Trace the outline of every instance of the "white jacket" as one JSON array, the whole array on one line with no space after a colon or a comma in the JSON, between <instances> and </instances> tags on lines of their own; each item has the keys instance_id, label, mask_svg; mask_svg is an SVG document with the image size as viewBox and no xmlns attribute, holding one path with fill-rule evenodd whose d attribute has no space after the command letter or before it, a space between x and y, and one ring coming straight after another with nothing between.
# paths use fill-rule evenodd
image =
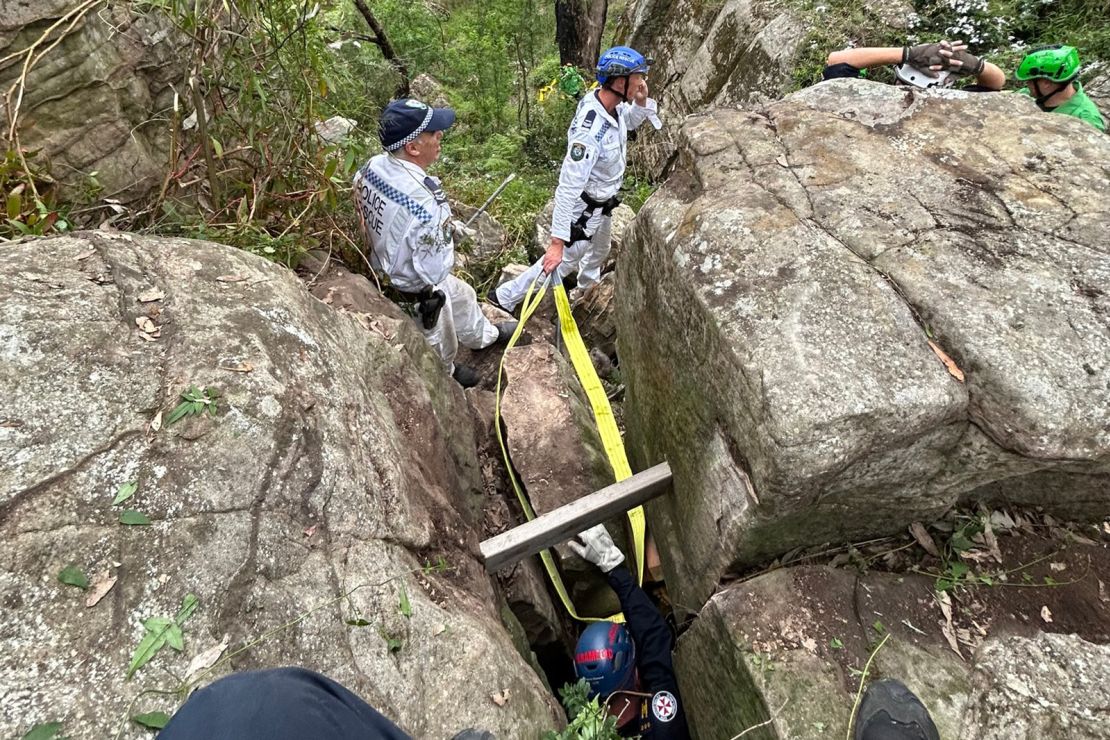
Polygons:
<instances>
[{"instance_id":1,"label":"white jacket","mask_svg":"<svg viewBox=\"0 0 1110 740\"><path fill-rule=\"evenodd\" d=\"M580 195L584 192L596 200L606 200L616 195L621 186L626 166L627 134L649 119L655 128L662 127L656 115L657 102L649 98L644 106L621 102L616 108L616 117L610 115L597 97L597 91L592 91L581 100L567 134L568 144L555 196L555 205L550 235L569 243L572 223L579 218L586 206Z\"/></svg>"},{"instance_id":2,"label":"white jacket","mask_svg":"<svg viewBox=\"0 0 1110 740\"><path fill-rule=\"evenodd\" d=\"M382 152L371 158L353 177L355 202L363 233L371 248L370 262L374 268L387 275L394 287L404 292L418 292L427 287L439 284L450 274L455 260L450 207L438 179L427 175L420 166Z\"/></svg>"}]
</instances>

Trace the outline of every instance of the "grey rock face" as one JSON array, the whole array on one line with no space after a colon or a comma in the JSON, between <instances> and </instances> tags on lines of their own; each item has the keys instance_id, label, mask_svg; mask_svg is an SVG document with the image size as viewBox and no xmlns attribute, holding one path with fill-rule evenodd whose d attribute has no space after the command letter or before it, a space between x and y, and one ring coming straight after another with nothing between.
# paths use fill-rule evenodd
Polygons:
<instances>
[{"instance_id":1,"label":"grey rock face","mask_svg":"<svg viewBox=\"0 0 1110 740\"><path fill-rule=\"evenodd\" d=\"M20 144L26 149L41 149L54 177L70 187L68 197L78 197L91 183L91 172L102 189L99 195L131 202L160 187L169 157L169 113L173 103L173 83L181 92L188 61L188 37L176 29L171 20L158 12L135 13L125 3L95 7L29 71L20 117ZM44 2L7 4L0 25L0 54L7 55L27 48L51 25L76 7L76 3L51 0ZM0 70L0 84L5 90L19 78L23 57Z\"/></svg>"},{"instance_id":2,"label":"grey rock face","mask_svg":"<svg viewBox=\"0 0 1110 740\"><path fill-rule=\"evenodd\" d=\"M644 129L630 153L651 172L659 173L672 162L678 146L678 128L684 116L710 108L765 103L781 97L791 89L795 64L808 31L823 21L816 12L808 17L797 9L766 0L726 0L717 3L700 0L632 0L619 22L618 37L654 60L650 82L653 96L659 100L666 126L658 132ZM913 6L900 2L864 2L864 9L876 15L886 27L904 27Z\"/></svg>"},{"instance_id":3,"label":"grey rock face","mask_svg":"<svg viewBox=\"0 0 1110 740\"><path fill-rule=\"evenodd\" d=\"M797 547L892 532L975 497L1001 498L1085 517L1104 517L1110 507L1110 322L1107 184L1101 174L1110 164L1110 140L1079 121L1043 114L1015 95L918 94L855 80L823 83L754 112L720 110L689 118L681 131L681 164L667 186L649 200L631 227L617 272L619 348L628 394L625 410L630 444L642 466L667 459L675 472L675 495L649 505L677 601L697 609L724 572ZM956 381L930 345L930 340L964 372L967 382ZM970 123L955 132L946 124L955 117Z\"/></svg>"},{"instance_id":4,"label":"grey rock face","mask_svg":"<svg viewBox=\"0 0 1110 740\"><path fill-rule=\"evenodd\" d=\"M1110 648L1073 634L1048 634L1011 617L1005 627L995 623L976 651L963 644L961 658L941 638L942 617L931 578L875 573L861 575L825 567L797 567L777 570L719 592L707 603L693 627L679 639L675 663L695 735L701 740L727 740L749 728L757 727L746 735L768 740L814 740L846 736L861 667L874 655L868 679L895 678L909 687L927 707L943 739L1022 738L1051 740L1094 739L1109 736L1097 708L1106 706L1107 672L1110 668ZM1102 604L1081 604L1086 614L1101 612ZM1029 594L1029 607L1036 614L1039 597ZM887 632L890 637L876 653L876 645Z\"/></svg>"},{"instance_id":5,"label":"grey rock face","mask_svg":"<svg viewBox=\"0 0 1110 740\"><path fill-rule=\"evenodd\" d=\"M5 245L0 251L0 381L7 390L0 401L0 679L4 697L0 736L18 736L36 722L63 721L70 737L107 738L126 722L129 703L142 689L173 689L193 656L228 637L229 653L274 630L207 678L256 667L298 664L332 675L417 737L448 737L465 726L486 727L502 737L534 736L557 721L555 702L516 651L500 620L497 597L475 557L482 497L472 429L464 398L408 319L386 313L363 322L310 296L289 272L241 251L204 242L89 233ZM200 606L184 627L184 652L164 649L128 683L124 675L149 617L172 616L187 592L199 596ZM58 583L56 573L69 563L92 575L107 569L119 580L99 604L86 608L83 591ZM180 392L193 385L219 389L219 413L166 424ZM173 710L172 696L144 696L130 711ZM124 507L142 511L153 524L125 527L117 522ZM120 483L137 482L135 497L118 507L110 505ZM152 320L161 335L150 342L140 335L135 318ZM504 707L489 697L511 687ZM412 605L410 618L401 613L402 592ZM150 423L161 410L163 427L155 432ZM448 569L424 569L442 558Z\"/></svg>"}]
</instances>

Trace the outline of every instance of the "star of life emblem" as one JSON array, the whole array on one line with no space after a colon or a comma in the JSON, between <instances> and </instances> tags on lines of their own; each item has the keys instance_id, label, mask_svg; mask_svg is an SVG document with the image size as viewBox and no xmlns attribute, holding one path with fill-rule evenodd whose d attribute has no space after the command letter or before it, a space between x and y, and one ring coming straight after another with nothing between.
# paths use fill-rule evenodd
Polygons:
<instances>
[{"instance_id":1,"label":"star of life emblem","mask_svg":"<svg viewBox=\"0 0 1110 740\"><path fill-rule=\"evenodd\" d=\"M656 719L662 722L670 722L675 716L678 708L677 701L674 695L667 691L660 691L653 696L651 704L653 713Z\"/></svg>"}]
</instances>

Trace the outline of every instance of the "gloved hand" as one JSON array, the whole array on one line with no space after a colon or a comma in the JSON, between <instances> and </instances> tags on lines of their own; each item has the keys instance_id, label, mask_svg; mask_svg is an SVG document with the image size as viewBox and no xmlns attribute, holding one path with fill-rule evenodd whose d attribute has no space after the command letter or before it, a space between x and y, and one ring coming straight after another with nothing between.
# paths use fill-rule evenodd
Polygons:
<instances>
[{"instance_id":1,"label":"gloved hand","mask_svg":"<svg viewBox=\"0 0 1110 740\"><path fill-rule=\"evenodd\" d=\"M942 43L929 43L903 48L902 63L909 65L932 77L938 77L937 72L942 69L946 61L946 56L942 54Z\"/></svg>"},{"instance_id":2,"label":"gloved hand","mask_svg":"<svg viewBox=\"0 0 1110 740\"><path fill-rule=\"evenodd\" d=\"M568 543L571 549L582 558L596 565L604 573L608 573L626 560L620 549L616 546L604 525L600 524L577 535L585 545L573 540Z\"/></svg>"},{"instance_id":3,"label":"gloved hand","mask_svg":"<svg viewBox=\"0 0 1110 740\"><path fill-rule=\"evenodd\" d=\"M467 227L463 221L456 219L451 222L454 236L457 245L468 239L475 240L478 234L477 229Z\"/></svg>"},{"instance_id":4,"label":"gloved hand","mask_svg":"<svg viewBox=\"0 0 1110 740\"><path fill-rule=\"evenodd\" d=\"M951 53L944 66L953 74L957 76L976 76L982 72L986 61L967 52L967 46L959 42L954 43L942 42L942 47L946 46Z\"/></svg>"}]
</instances>

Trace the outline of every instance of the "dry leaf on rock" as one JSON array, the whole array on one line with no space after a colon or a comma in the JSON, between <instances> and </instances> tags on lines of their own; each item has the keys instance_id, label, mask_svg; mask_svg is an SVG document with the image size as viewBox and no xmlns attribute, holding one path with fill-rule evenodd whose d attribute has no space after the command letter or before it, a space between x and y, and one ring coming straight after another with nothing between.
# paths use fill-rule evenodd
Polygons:
<instances>
[{"instance_id":1,"label":"dry leaf on rock","mask_svg":"<svg viewBox=\"0 0 1110 740\"><path fill-rule=\"evenodd\" d=\"M237 275L223 275L216 278L217 281L223 283L232 283L241 282L247 280L247 276Z\"/></svg>"},{"instance_id":2,"label":"dry leaf on rock","mask_svg":"<svg viewBox=\"0 0 1110 740\"><path fill-rule=\"evenodd\" d=\"M510 691L507 687L500 692L495 692L491 694L491 700L498 706L505 706L509 699Z\"/></svg>"},{"instance_id":3,"label":"dry leaf on rock","mask_svg":"<svg viewBox=\"0 0 1110 740\"><path fill-rule=\"evenodd\" d=\"M1066 570L1066 564L1062 562L1050 562L1050 569L1054 572L1060 572Z\"/></svg>"},{"instance_id":4,"label":"dry leaf on rock","mask_svg":"<svg viewBox=\"0 0 1110 740\"><path fill-rule=\"evenodd\" d=\"M225 635L222 641L198 654L190 661L186 671L186 683L199 673L215 664L226 650L229 644L229 636Z\"/></svg>"},{"instance_id":5,"label":"dry leaf on rock","mask_svg":"<svg viewBox=\"0 0 1110 740\"><path fill-rule=\"evenodd\" d=\"M303 530L304 536L311 538L316 532L319 524L315 524Z\"/></svg>"},{"instance_id":6,"label":"dry leaf on rock","mask_svg":"<svg viewBox=\"0 0 1110 740\"><path fill-rule=\"evenodd\" d=\"M86 598L85 604L87 608L91 608L101 601L106 594L110 591L117 581L117 577L112 575L106 570L96 575L93 580Z\"/></svg>"},{"instance_id":7,"label":"dry leaf on rock","mask_svg":"<svg viewBox=\"0 0 1110 740\"><path fill-rule=\"evenodd\" d=\"M82 261L96 254L96 249L90 249L76 256L76 261Z\"/></svg>"},{"instance_id":8,"label":"dry leaf on rock","mask_svg":"<svg viewBox=\"0 0 1110 740\"><path fill-rule=\"evenodd\" d=\"M149 317L145 316L139 316L135 318L135 325L143 332L151 333L155 331L157 327Z\"/></svg>"},{"instance_id":9,"label":"dry leaf on rock","mask_svg":"<svg viewBox=\"0 0 1110 740\"><path fill-rule=\"evenodd\" d=\"M1098 592L1100 601L1105 603L1110 601L1110 594L1108 594L1107 589L1103 581L1098 580Z\"/></svg>"},{"instance_id":10,"label":"dry leaf on rock","mask_svg":"<svg viewBox=\"0 0 1110 740\"><path fill-rule=\"evenodd\" d=\"M1043 621L1047 623L1053 623L1052 613L1047 606L1042 606L1041 610L1040 615Z\"/></svg>"},{"instance_id":11,"label":"dry leaf on rock","mask_svg":"<svg viewBox=\"0 0 1110 740\"><path fill-rule=\"evenodd\" d=\"M931 340L927 340L930 347L943 363L951 375L960 382L964 382L965 378L963 371L957 365L953 359Z\"/></svg>"},{"instance_id":12,"label":"dry leaf on rock","mask_svg":"<svg viewBox=\"0 0 1110 740\"><path fill-rule=\"evenodd\" d=\"M162 417L163 412L159 410L151 420L149 426L150 432L155 432L159 431L162 425L163 418Z\"/></svg>"},{"instance_id":13,"label":"dry leaf on rock","mask_svg":"<svg viewBox=\"0 0 1110 740\"><path fill-rule=\"evenodd\" d=\"M910 526L910 531L917 543L931 555L940 560L941 556L935 542L923 525L919 522L913 522Z\"/></svg>"},{"instance_id":14,"label":"dry leaf on rock","mask_svg":"<svg viewBox=\"0 0 1110 740\"><path fill-rule=\"evenodd\" d=\"M139 293L138 298L138 302L145 303L159 301L163 300L164 296L164 292L157 288L151 288Z\"/></svg>"},{"instance_id":15,"label":"dry leaf on rock","mask_svg":"<svg viewBox=\"0 0 1110 740\"><path fill-rule=\"evenodd\" d=\"M953 623L951 600L949 596L946 592L939 592L937 597L944 619L942 626L942 632L951 649L963 660Z\"/></svg>"},{"instance_id":16,"label":"dry leaf on rock","mask_svg":"<svg viewBox=\"0 0 1110 740\"><path fill-rule=\"evenodd\" d=\"M246 362L231 366L220 366L221 369L234 372L247 373L252 372L254 368L252 364Z\"/></svg>"}]
</instances>

